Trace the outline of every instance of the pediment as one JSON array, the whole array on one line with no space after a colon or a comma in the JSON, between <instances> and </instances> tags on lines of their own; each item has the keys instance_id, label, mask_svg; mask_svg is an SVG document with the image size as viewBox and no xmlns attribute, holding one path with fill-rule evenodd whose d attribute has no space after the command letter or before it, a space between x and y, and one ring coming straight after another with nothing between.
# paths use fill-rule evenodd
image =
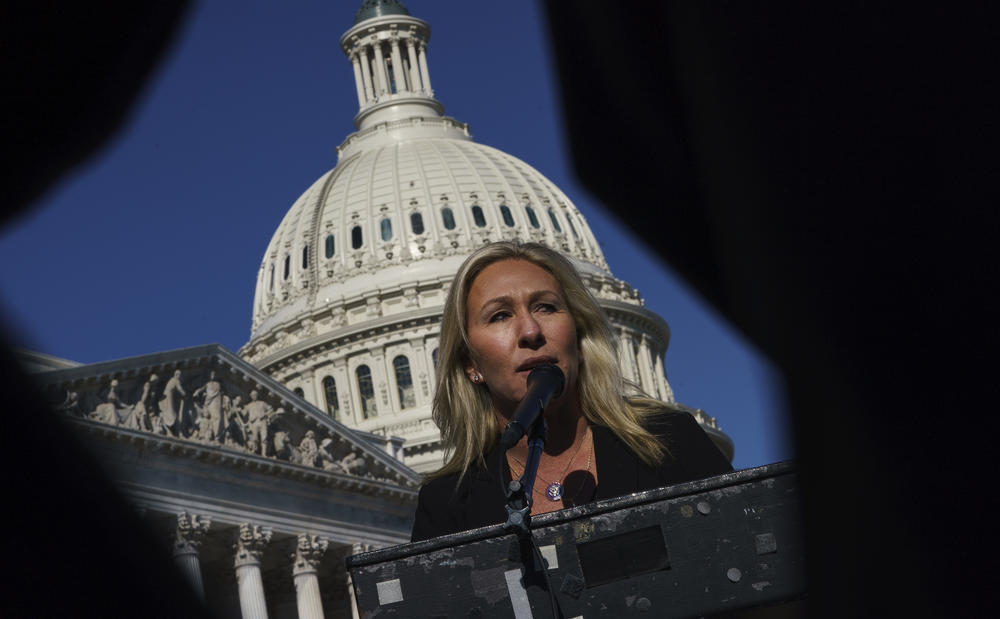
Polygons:
<instances>
[{"instance_id":1,"label":"pediment","mask_svg":"<svg viewBox=\"0 0 1000 619\"><path fill-rule=\"evenodd\" d=\"M201 458L259 470L266 467L293 476L327 481L335 485L368 486L372 492L400 490L410 495L420 484L420 476L385 451L390 439L358 432L339 423L224 347L214 344L52 371L35 375L52 407L90 432L128 442L147 444L147 448L199 453Z\"/></svg>"}]
</instances>

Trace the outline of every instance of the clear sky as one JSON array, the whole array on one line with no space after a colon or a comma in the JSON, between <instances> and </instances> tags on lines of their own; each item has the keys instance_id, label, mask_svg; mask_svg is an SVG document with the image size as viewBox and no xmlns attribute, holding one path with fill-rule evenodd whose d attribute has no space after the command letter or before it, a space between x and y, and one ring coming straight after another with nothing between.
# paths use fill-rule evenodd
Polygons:
<instances>
[{"instance_id":1,"label":"clear sky","mask_svg":"<svg viewBox=\"0 0 1000 619\"><path fill-rule=\"evenodd\" d=\"M52 189L30 214L8 225L0 237L0 298L10 337L21 346L81 362L95 362L215 342L236 351L248 340L256 272L273 231L296 198L336 162L335 148L352 130L357 103L351 66L337 45L361 1L299 0L295 2L215 0L196 5L123 131L89 162ZM668 320L673 336L664 362L678 401L707 411L736 442L735 467L746 468L793 457L783 423L780 379L768 361L637 240L575 180L567 151L547 33L539 6L526 0L487 3L444 0L411 0L403 4L432 27L428 58L432 85L447 114L468 123L475 139L525 160L557 184L589 220L614 274L638 288L648 307ZM625 132L642 130L642 118L608 118ZM656 183L656 179L622 179L626 182Z\"/></svg>"}]
</instances>

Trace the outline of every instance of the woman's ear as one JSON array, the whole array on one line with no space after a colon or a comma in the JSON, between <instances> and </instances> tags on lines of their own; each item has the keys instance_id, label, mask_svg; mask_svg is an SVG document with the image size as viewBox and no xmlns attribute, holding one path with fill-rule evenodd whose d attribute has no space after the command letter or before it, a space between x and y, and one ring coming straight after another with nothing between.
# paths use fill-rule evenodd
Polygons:
<instances>
[{"instance_id":1,"label":"woman's ear","mask_svg":"<svg viewBox=\"0 0 1000 619\"><path fill-rule=\"evenodd\" d=\"M470 365L466 367L466 373L470 381L475 384L479 384L483 382L483 378L480 372L474 367L474 366Z\"/></svg>"}]
</instances>

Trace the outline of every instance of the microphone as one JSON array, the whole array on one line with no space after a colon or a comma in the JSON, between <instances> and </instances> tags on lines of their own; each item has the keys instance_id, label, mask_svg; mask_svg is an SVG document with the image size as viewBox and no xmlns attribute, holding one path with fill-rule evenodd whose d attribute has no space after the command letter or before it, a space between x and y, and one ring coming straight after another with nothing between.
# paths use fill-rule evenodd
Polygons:
<instances>
[{"instance_id":1,"label":"microphone","mask_svg":"<svg viewBox=\"0 0 1000 619\"><path fill-rule=\"evenodd\" d=\"M565 377L560 368L553 364L542 364L532 369L527 378L527 392L508 423L500 440L500 447L505 451L509 449L514 445L524 436L544 410L551 399L559 397L564 389Z\"/></svg>"}]
</instances>

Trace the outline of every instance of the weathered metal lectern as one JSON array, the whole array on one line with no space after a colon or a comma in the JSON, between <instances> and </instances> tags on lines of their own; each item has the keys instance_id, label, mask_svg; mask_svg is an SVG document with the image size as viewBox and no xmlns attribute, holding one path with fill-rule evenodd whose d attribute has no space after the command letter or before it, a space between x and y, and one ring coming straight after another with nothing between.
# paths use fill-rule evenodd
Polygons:
<instances>
[{"instance_id":1,"label":"weathered metal lectern","mask_svg":"<svg viewBox=\"0 0 1000 619\"><path fill-rule=\"evenodd\" d=\"M539 619L561 614L565 619L600 617L690 617L711 616L767 618L802 617L806 592L799 492L793 463L780 463L640 493L534 517L530 525L537 548L498 525L349 557L347 561L361 617L506 618Z\"/></svg>"}]
</instances>

